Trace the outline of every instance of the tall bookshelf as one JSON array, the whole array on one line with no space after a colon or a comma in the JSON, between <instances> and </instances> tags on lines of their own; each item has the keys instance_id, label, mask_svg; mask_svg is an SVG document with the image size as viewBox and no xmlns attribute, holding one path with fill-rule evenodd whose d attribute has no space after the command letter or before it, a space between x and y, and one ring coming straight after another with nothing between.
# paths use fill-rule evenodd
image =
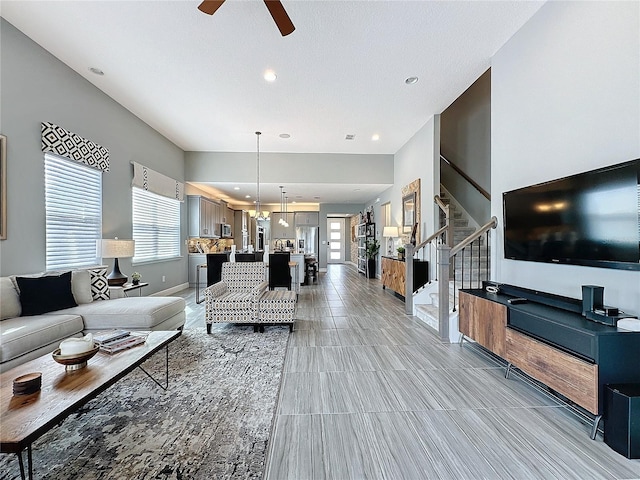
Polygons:
<instances>
[{"instance_id":1,"label":"tall bookshelf","mask_svg":"<svg viewBox=\"0 0 640 480\"><path fill-rule=\"evenodd\" d=\"M362 273L366 275L367 265L366 246L367 240L373 239L375 235L375 223L360 223L357 227L358 258L357 263L358 272Z\"/></svg>"}]
</instances>

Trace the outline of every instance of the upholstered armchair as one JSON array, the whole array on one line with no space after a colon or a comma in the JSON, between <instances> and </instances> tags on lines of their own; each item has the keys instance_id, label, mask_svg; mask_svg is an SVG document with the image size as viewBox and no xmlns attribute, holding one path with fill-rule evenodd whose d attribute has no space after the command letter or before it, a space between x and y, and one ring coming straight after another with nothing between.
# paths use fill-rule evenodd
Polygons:
<instances>
[{"instance_id":1,"label":"upholstered armchair","mask_svg":"<svg viewBox=\"0 0 640 480\"><path fill-rule=\"evenodd\" d=\"M211 333L211 324L216 323L240 323L255 324L258 320L258 308L260 298L267 289L269 283L265 280L266 270L264 262L245 262L231 263L227 262L222 264L221 280L205 289L205 318L207 329L207 333Z\"/></svg>"}]
</instances>

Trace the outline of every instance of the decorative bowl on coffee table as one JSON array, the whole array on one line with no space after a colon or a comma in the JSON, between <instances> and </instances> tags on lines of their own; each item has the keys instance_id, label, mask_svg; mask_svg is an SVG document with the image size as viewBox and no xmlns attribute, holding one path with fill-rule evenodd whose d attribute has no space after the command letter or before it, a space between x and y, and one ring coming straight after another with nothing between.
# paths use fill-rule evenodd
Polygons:
<instances>
[{"instance_id":1,"label":"decorative bowl on coffee table","mask_svg":"<svg viewBox=\"0 0 640 480\"><path fill-rule=\"evenodd\" d=\"M65 370L70 371L77 370L86 367L88 360L94 356L98 352L100 347L94 344L94 348L88 351L81 353L66 355L60 355L60 348L56 349L52 354L54 360L58 363L65 365Z\"/></svg>"}]
</instances>

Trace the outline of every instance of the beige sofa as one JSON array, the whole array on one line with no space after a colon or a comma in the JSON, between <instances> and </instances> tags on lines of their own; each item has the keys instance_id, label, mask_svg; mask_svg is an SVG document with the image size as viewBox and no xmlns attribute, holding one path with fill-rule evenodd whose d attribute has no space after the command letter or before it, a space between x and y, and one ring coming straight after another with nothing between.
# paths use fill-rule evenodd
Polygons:
<instances>
[{"instance_id":1,"label":"beige sofa","mask_svg":"<svg viewBox=\"0 0 640 480\"><path fill-rule=\"evenodd\" d=\"M63 339L81 336L86 333L113 329L138 330L175 330L183 327L185 320L185 300L178 297L126 297L121 287L107 287L106 268L96 267L92 269L76 270L69 273L74 306L37 314L31 314L43 306L37 300L28 305L27 293L29 289L39 288L37 282L44 277L61 277L57 273L4 277L0 277L0 371L5 371L24 362L55 350ZM24 286L25 278L35 278L24 291L19 290L18 276ZM48 292L56 291L43 284L43 304Z\"/></svg>"}]
</instances>

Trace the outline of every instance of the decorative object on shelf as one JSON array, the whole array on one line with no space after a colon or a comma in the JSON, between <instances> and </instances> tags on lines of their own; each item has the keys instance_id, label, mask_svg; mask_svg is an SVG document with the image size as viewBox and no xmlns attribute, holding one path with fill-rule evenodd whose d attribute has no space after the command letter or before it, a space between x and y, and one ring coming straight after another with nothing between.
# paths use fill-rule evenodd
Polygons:
<instances>
[{"instance_id":1,"label":"decorative object on shelf","mask_svg":"<svg viewBox=\"0 0 640 480\"><path fill-rule=\"evenodd\" d=\"M97 256L104 258L115 258L114 265L112 272L107 277L109 286L121 286L127 282L128 277L121 272L119 266L119 258L129 258L134 256L135 250L135 240L122 240L115 237L115 239L104 239L96 241L97 251Z\"/></svg>"},{"instance_id":2,"label":"decorative object on shelf","mask_svg":"<svg viewBox=\"0 0 640 480\"><path fill-rule=\"evenodd\" d=\"M133 274L131 276L133 285L137 285L139 284L142 277L140 273L138 272L133 272Z\"/></svg>"},{"instance_id":3,"label":"decorative object on shelf","mask_svg":"<svg viewBox=\"0 0 640 480\"><path fill-rule=\"evenodd\" d=\"M404 246L400 246L397 248L398 258L399 259L404 260L405 258L405 248Z\"/></svg>"},{"instance_id":4,"label":"decorative object on shelf","mask_svg":"<svg viewBox=\"0 0 640 480\"><path fill-rule=\"evenodd\" d=\"M377 239L374 238L366 240L366 247L367 269L367 278L376 278L376 259L380 249L380 245Z\"/></svg>"},{"instance_id":5,"label":"decorative object on shelf","mask_svg":"<svg viewBox=\"0 0 640 480\"><path fill-rule=\"evenodd\" d=\"M42 377L42 372L33 372L18 377L13 380L13 395L29 395L38 391L41 389Z\"/></svg>"},{"instance_id":6,"label":"decorative object on shelf","mask_svg":"<svg viewBox=\"0 0 640 480\"><path fill-rule=\"evenodd\" d=\"M385 226L383 229L383 237L387 237L387 253L390 257L392 255L393 247L393 239L398 237L399 235L398 227L392 226Z\"/></svg>"}]
</instances>

